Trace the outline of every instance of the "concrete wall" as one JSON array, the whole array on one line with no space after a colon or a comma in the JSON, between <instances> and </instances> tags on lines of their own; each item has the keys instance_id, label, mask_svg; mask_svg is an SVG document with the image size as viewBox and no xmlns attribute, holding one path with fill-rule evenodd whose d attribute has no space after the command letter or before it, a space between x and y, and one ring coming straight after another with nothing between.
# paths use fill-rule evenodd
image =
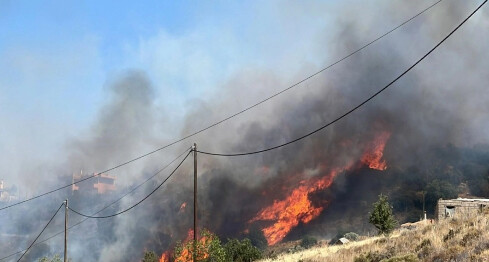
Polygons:
<instances>
[{"instance_id":1,"label":"concrete wall","mask_svg":"<svg viewBox=\"0 0 489 262\"><path fill-rule=\"evenodd\" d=\"M467 217L474 216L480 213L485 207L489 207L489 199L460 199L444 200L440 199L437 204L435 212L435 217L438 219L444 219L448 217Z\"/></svg>"}]
</instances>

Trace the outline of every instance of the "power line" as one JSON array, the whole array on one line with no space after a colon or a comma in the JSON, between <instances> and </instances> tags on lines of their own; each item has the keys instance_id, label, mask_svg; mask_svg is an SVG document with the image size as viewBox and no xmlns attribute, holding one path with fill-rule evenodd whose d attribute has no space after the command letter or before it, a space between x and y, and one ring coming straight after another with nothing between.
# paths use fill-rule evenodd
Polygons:
<instances>
[{"instance_id":1,"label":"power line","mask_svg":"<svg viewBox=\"0 0 489 262\"><path fill-rule=\"evenodd\" d=\"M17 261L18 262L19 262L23 257L29 250L34 244L41 235L57 214L61 208L64 204L65 203L61 204L54 214L48 222L30 245L21 256Z\"/></svg>"},{"instance_id":2,"label":"power line","mask_svg":"<svg viewBox=\"0 0 489 262\"><path fill-rule=\"evenodd\" d=\"M396 30L403 26L407 23L419 16L444 0L438 0L438 1L429 6L402 23L354 51L314 73L301 80L282 90L252 105L247 107L240 111L222 119L221 120L181 138L159 148L113 167L95 174L86 178L80 180L52 190L47 192L25 200L0 208L0 211L24 203L44 196L63 189L92 178L102 173L105 173L131 163L167 148L203 132L220 124L250 110L251 109L270 100L275 97L291 89L316 76L327 70L337 64L345 60L366 48Z\"/></svg>"},{"instance_id":3,"label":"power line","mask_svg":"<svg viewBox=\"0 0 489 262\"><path fill-rule=\"evenodd\" d=\"M197 152L208 155L219 156L228 156L228 157L249 155L261 153L269 151L280 148L298 141L303 139L316 133L333 124L347 116L365 104L384 91L407 73L428 56L455 32L474 14L488 1L486 0L454 29L436 45L428 52L402 73L384 87L362 102L342 115L338 117L332 121L324 125L317 129L302 136L285 143L279 145L264 149L256 151L241 153L216 153L201 151L197 151Z\"/></svg>"},{"instance_id":4,"label":"power line","mask_svg":"<svg viewBox=\"0 0 489 262\"><path fill-rule=\"evenodd\" d=\"M190 148L188 148L174 159L167 164L156 172L152 176L148 177L145 181L136 186L129 191L127 192L117 199L96 212L92 215L96 215L101 212L118 202L128 195L132 193L138 189L140 187L152 179L157 175L167 168L187 152ZM64 233L64 230L63 230L45 239L34 244L33 246L46 242L55 237ZM68 226L68 230L69 230L81 224L90 218L85 218L69 227ZM24 252L26 250L21 250L7 256L0 258L0 261L11 257L17 254Z\"/></svg>"},{"instance_id":5,"label":"power line","mask_svg":"<svg viewBox=\"0 0 489 262\"><path fill-rule=\"evenodd\" d=\"M108 172L106 171L102 171L104 172L97 173L93 175L77 181L72 183L58 188L41 194L31 198L6 206L0 208L0 211L26 202L39 198L52 193L58 191L76 184L92 178L102 173Z\"/></svg>"},{"instance_id":6,"label":"power line","mask_svg":"<svg viewBox=\"0 0 489 262\"><path fill-rule=\"evenodd\" d=\"M143 182L136 186L132 189L102 209L94 214L92 216L97 214L104 210L110 206L118 202L128 195L132 193L138 189L140 187L152 179L163 171L172 164L178 159L190 150L190 148L189 148L179 155L174 159L163 167L157 171L151 176L149 177ZM185 159L181 161L183 162Z\"/></svg>"},{"instance_id":7,"label":"power line","mask_svg":"<svg viewBox=\"0 0 489 262\"><path fill-rule=\"evenodd\" d=\"M88 218L98 218L96 219L114 217L122 214L130 210L138 205L144 201L161 187L176 171L183 163L187 158L192 151L189 151L185 157L178 165L170 174L167 178L160 183L157 187L142 199L135 204L128 208L124 210L111 215L101 216L97 216L87 215L75 210L70 207L68 207L69 210L81 216Z\"/></svg>"}]
</instances>

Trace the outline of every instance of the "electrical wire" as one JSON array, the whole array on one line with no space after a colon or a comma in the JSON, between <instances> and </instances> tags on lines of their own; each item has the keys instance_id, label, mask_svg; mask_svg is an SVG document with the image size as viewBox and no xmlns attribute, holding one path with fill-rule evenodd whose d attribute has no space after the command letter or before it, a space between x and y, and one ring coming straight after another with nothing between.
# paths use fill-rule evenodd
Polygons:
<instances>
[{"instance_id":1,"label":"electrical wire","mask_svg":"<svg viewBox=\"0 0 489 262\"><path fill-rule=\"evenodd\" d=\"M238 156L251 155L265 152L280 148L285 146L296 142L312 135L320 131L342 119L352 113L359 108L371 100L384 91L388 88L412 69L428 56L455 32L483 6L487 1L486 0L476 9L456 27L446 36L428 52L402 73L384 87L359 104L342 115L338 117L332 121L309 133L285 143L279 145L264 149L250 152L240 153L216 153L201 151L197 150L198 153L209 155L218 156L224 156L231 157Z\"/></svg>"},{"instance_id":2,"label":"electrical wire","mask_svg":"<svg viewBox=\"0 0 489 262\"><path fill-rule=\"evenodd\" d=\"M113 167L95 174L91 176L61 187L52 190L22 201L6 206L0 208L0 211L44 196L71 186L94 177L100 174L108 172L131 163L167 148L214 127L241 114L246 112L253 108L258 106L287 91L320 74L337 64L345 60L366 48L411 21L444 0L439 0L432 4L402 23L359 48L338 60L301 80L274 94L229 116L222 119L206 127L192 133L166 145Z\"/></svg>"},{"instance_id":3,"label":"electrical wire","mask_svg":"<svg viewBox=\"0 0 489 262\"><path fill-rule=\"evenodd\" d=\"M34 240L21 256L17 261L18 262L23 258L23 257L30 249L41 235L52 221L59 211L64 204L65 203L62 203L51 218Z\"/></svg>"},{"instance_id":4,"label":"electrical wire","mask_svg":"<svg viewBox=\"0 0 489 262\"><path fill-rule=\"evenodd\" d=\"M92 214L93 216L98 214L113 205L121 200L128 195L132 193L140 187L152 179L157 175L167 168L187 152L187 150L191 149L192 148L188 148L174 159L156 172L156 173L149 177L143 182L133 188L129 191L127 192L117 199L96 212ZM64 230L63 230L41 241L35 243L33 246L46 242L55 237L64 233ZM81 224L90 218L85 218L80 221L68 227L68 231L69 230ZM26 250L21 250L14 253L12 253L7 256L0 258L0 261L11 257L17 254L24 252Z\"/></svg>"},{"instance_id":5,"label":"electrical wire","mask_svg":"<svg viewBox=\"0 0 489 262\"><path fill-rule=\"evenodd\" d=\"M130 210L140 204L148 198L160 188L176 171L183 163L187 158L189 155L193 150L190 150L185 157L178 165L170 174L167 178L162 181L157 187L142 199L135 204L124 210L111 215L101 216L97 216L87 215L75 210L70 207L67 208L74 213L87 218L94 218L98 219L103 218L108 218L117 216L122 214Z\"/></svg>"},{"instance_id":6,"label":"electrical wire","mask_svg":"<svg viewBox=\"0 0 489 262\"><path fill-rule=\"evenodd\" d=\"M82 179L67 185L52 190L33 197L31 198L26 199L10 205L5 206L1 208L0 207L0 211L22 204L27 202L44 196L63 189L71 186L84 181L92 178L97 176L102 173L109 172L107 171L102 171L104 172L100 172L88 177ZM108 171L115 169L113 168Z\"/></svg>"},{"instance_id":7,"label":"electrical wire","mask_svg":"<svg viewBox=\"0 0 489 262\"><path fill-rule=\"evenodd\" d=\"M128 195L132 193L138 189L140 187L152 179L163 171L172 164L178 159L190 150L192 148L189 148L179 155L174 159L163 167L154 173L153 175L149 177L143 182L136 186L132 189L102 209L94 214L92 216L97 214L104 210L110 206L118 202ZM182 161L183 162L185 159Z\"/></svg>"}]
</instances>

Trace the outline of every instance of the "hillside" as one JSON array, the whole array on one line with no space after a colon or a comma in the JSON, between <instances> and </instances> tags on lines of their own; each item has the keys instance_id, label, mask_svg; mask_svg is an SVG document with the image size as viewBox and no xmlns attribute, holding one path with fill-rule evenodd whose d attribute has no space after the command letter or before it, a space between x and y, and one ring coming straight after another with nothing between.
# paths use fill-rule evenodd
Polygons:
<instances>
[{"instance_id":1,"label":"hillside","mask_svg":"<svg viewBox=\"0 0 489 262\"><path fill-rule=\"evenodd\" d=\"M307 261L311 262L322 261L353 261L357 262L398 261L489 261L489 218L487 214L469 219L460 219L447 220L436 223L419 224L415 229L398 229L389 237L366 237L358 241L349 243L345 245L335 245L329 246L325 244L295 253L284 253L273 258L261 260L263 262L270 262L275 261L288 262Z\"/></svg>"}]
</instances>

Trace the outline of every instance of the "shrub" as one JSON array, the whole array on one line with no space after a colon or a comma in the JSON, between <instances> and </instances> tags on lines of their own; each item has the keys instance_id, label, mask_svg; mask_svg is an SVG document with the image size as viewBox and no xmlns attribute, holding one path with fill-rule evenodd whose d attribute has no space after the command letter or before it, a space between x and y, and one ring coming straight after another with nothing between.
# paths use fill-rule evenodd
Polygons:
<instances>
[{"instance_id":1,"label":"shrub","mask_svg":"<svg viewBox=\"0 0 489 262\"><path fill-rule=\"evenodd\" d=\"M309 236L305 236L301 241L300 246L306 249L307 249L316 245L318 241L317 240L316 238Z\"/></svg>"},{"instance_id":2,"label":"shrub","mask_svg":"<svg viewBox=\"0 0 489 262\"><path fill-rule=\"evenodd\" d=\"M353 232L348 232L350 233L347 233L343 236L347 239L351 241L357 241L359 237L359 235Z\"/></svg>"},{"instance_id":3,"label":"shrub","mask_svg":"<svg viewBox=\"0 0 489 262\"><path fill-rule=\"evenodd\" d=\"M206 230L202 230L201 235L202 239L196 243L196 255L197 261L203 261L222 262L226 261L226 250L222 247L221 242L217 236L213 234ZM175 262L191 261L193 256L193 249L194 241L189 241L185 244L177 243L174 253Z\"/></svg>"},{"instance_id":4,"label":"shrub","mask_svg":"<svg viewBox=\"0 0 489 262\"><path fill-rule=\"evenodd\" d=\"M150 251L146 251L144 254L144 256L142 260L140 261L145 262L157 262L159 261L159 257L154 253L156 252Z\"/></svg>"},{"instance_id":5,"label":"shrub","mask_svg":"<svg viewBox=\"0 0 489 262\"><path fill-rule=\"evenodd\" d=\"M224 246L224 248L226 253L227 261L245 262L250 261L254 261L262 257L262 253L260 249L252 245L251 241L246 238L240 241L236 239L228 239L228 242Z\"/></svg>"}]
</instances>

